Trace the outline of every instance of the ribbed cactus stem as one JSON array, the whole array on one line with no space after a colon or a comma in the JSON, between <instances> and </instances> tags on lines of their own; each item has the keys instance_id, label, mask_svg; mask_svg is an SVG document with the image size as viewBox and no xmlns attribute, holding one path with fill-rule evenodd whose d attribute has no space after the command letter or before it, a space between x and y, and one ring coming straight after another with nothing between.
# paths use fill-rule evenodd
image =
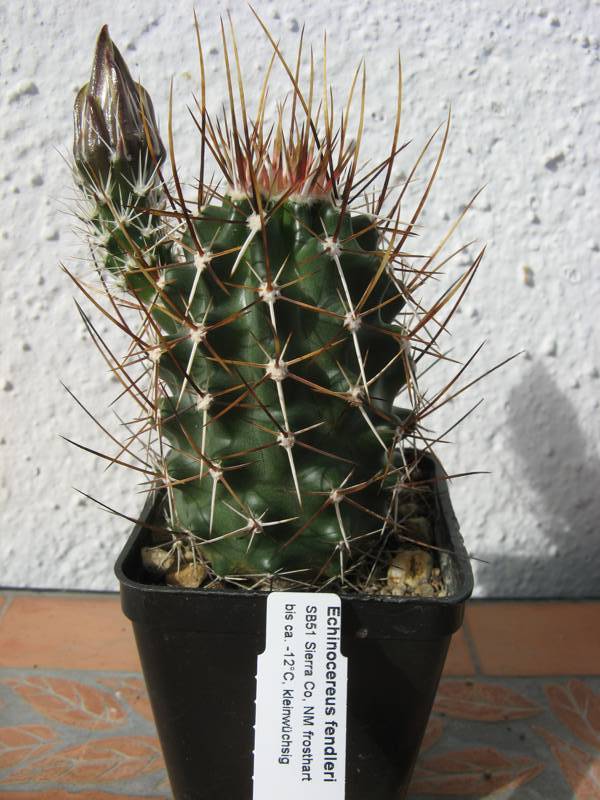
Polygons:
<instances>
[{"instance_id":1,"label":"ribbed cactus stem","mask_svg":"<svg viewBox=\"0 0 600 800\"><path fill-rule=\"evenodd\" d=\"M164 269L165 285L152 313L163 322L159 359L160 376L167 390L162 400L162 432L171 446L168 464L179 525L205 539L203 551L218 575L275 573L300 568L310 573L321 570L336 548L348 555L352 539L377 527L369 511L385 516L389 497L380 478L390 466L399 420L392 404L403 383L404 329L391 321L403 303L386 272L377 275L382 254L362 246L353 225L364 223L359 216L341 212L330 202L265 201L260 219L247 201L224 196L222 202L205 207L181 242L188 259ZM210 253L211 275L205 268L206 251ZM374 277L367 302L358 307ZM383 308L371 309L386 299L394 300ZM204 252L194 251L198 241Z\"/></svg>"},{"instance_id":2,"label":"ribbed cactus stem","mask_svg":"<svg viewBox=\"0 0 600 800\"><path fill-rule=\"evenodd\" d=\"M419 267L407 267L406 245L421 207L408 224L400 224L400 201L384 214L381 209L396 152L397 129L390 156L378 168L387 175L381 197L365 211L352 210L364 106L364 82L358 140L348 143L344 118L337 151L326 111L327 134L322 141L310 116L301 125L295 115L300 106L311 113L296 83L290 131L284 137L281 108L273 140L262 132L265 92L261 96L256 125L248 120L242 97L242 122L236 120L232 101L229 126L211 122L203 103L200 110L202 170L207 143L223 173L227 189L199 185L197 204L185 201L177 173L173 197L159 172L164 153L149 96L131 77L105 27L99 37L91 81L81 90L76 103L75 177L91 208L87 218L98 261L130 296L127 309L137 308L142 323L132 337L126 368L138 363L149 382L138 439L155 438L146 448L154 473L152 488L166 487L170 506L165 526L174 538L184 537L217 577L289 575L303 585L333 577L360 584L359 568L371 578L377 554L412 531L406 520L423 515L422 486L409 491L418 464L401 446L416 431L419 397L411 354L416 343L421 354L436 350L427 330L453 293L445 294L434 312L420 307L410 296L434 271L429 260ZM407 383L414 408L401 411L394 402ZM136 395L140 384L120 365Z\"/></svg>"}]
</instances>

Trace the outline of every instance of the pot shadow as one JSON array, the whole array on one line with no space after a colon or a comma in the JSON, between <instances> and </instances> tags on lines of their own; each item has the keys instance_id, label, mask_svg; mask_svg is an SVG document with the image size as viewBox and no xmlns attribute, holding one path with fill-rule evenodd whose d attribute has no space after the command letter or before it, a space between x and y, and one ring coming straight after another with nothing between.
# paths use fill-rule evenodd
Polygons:
<instances>
[{"instance_id":1,"label":"pot shadow","mask_svg":"<svg viewBox=\"0 0 600 800\"><path fill-rule=\"evenodd\" d=\"M515 456L512 472L508 477L512 487L512 495L519 498L522 508L524 488L534 517L531 534L539 544L537 553L479 553L488 563L475 563L476 581L486 598L574 598L599 596L600 578L600 459L593 449L595 442L591 442L578 423L576 408L567 395L559 389L542 363L532 362L521 380L509 393L505 441ZM468 733L462 733L462 741L481 741L480 721L474 723L464 722ZM525 786L513 789L505 788L502 797L516 800L523 795ZM546 747L545 769L539 777L544 781L549 767L557 764ZM532 795L537 797L542 784L534 780L531 786ZM518 511L514 510L514 524L519 525ZM429 753L423 753L419 759L425 763ZM450 750L455 744L456 739L448 739ZM494 740L485 740L493 747L498 746ZM532 731L528 730L527 742L532 740ZM409 793L410 800L421 796ZM573 797L579 790L573 785ZM540 739L536 746L545 747Z\"/></svg>"},{"instance_id":2,"label":"pot shadow","mask_svg":"<svg viewBox=\"0 0 600 800\"><path fill-rule=\"evenodd\" d=\"M517 456L513 480L515 495L525 483L530 486L537 501L533 510L537 522L532 533L539 541L539 552L535 554L494 554L489 556L489 562L477 565L477 581L486 597L506 597L508 591L512 597L597 597L600 584L600 537L598 531L600 516L600 459L591 449L590 444L577 421L576 408L566 395L560 391L543 365L536 361L509 394L508 443Z\"/></svg>"}]
</instances>

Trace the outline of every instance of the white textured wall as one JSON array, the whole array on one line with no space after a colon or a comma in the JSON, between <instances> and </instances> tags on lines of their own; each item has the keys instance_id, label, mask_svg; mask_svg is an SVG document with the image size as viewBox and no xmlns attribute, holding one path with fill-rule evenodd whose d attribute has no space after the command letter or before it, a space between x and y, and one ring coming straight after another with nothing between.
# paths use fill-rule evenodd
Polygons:
<instances>
[{"instance_id":1,"label":"white textured wall","mask_svg":"<svg viewBox=\"0 0 600 800\"><path fill-rule=\"evenodd\" d=\"M599 152L600 10L599 2L541 3L465 0L255 2L290 56L302 22L318 53L324 27L328 27L330 77L340 96L348 88L349 66L364 55L368 69L369 99L364 156L381 156L392 132L395 52L400 47L405 71L404 138L413 140L404 168L452 105L454 119L448 153L425 218L424 244L442 232L477 187L488 184L454 242L476 239L489 243L484 265L454 326L453 354L466 358L483 339L488 343L471 372L473 376L519 349L527 353L446 410L436 423L441 430L482 396L487 400L440 452L449 470L486 469L492 474L456 481L452 492L468 548L487 563L477 566L480 595L594 595L600 585L600 354L597 335L600 300ZM82 254L71 231L72 219L63 213L71 194L69 171L58 153L70 150L72 100L76 88L87 79L96 33L103 22L153 97L164 125L170 76L175 78L176 144L184 174L191 178L197 141L185 107L196 85L196 59L190 2L34 0L0 5L0 297L1 306L0 433L1 483L0 584L22 586L112 588L112 564L128 528L73 492L73 484L134 516L141 503L130 476L103 468L95 459L63 443L58 434L100 445L91 423L60 388L64 380L95 413L110 421L106 407L116 388L83 332L72 301L72 289L57 264ZM270 49L244 2L231 2L249 85L255 85ZM204 30L212 108L224 98L223 72L219 55L218 14L227 7L203 2L197 10ZM524 280L524 266L531 269L529 285Z\"/></svg>"}]
</instances>

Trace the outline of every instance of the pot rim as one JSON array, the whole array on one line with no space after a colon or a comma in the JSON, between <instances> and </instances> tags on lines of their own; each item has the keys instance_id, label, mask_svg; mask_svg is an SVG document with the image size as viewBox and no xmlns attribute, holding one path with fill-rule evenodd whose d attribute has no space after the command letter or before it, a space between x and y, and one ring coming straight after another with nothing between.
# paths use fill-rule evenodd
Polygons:
<instances>
[{"instance_id":1,"label":"pot rim","mask_svg":"<svg viewBox=\"0 0 600 800\"><path fill-rule=\"evenodd\" d=\"M377 639L404 635L449 635L460 627L464 612L464 604L473 592L473 573L451 503L443 469L438 460L427 455L434 467L435 495L440 511L436 524L442 526L441 539L447 544L448 552L440 552L440 564L448 592L445 597L403 597L343 592L336 592L342 598L344 609L351 609L356 620L352 626L357 632L363 623ZM225 607L232 604L237 608L239 618L231 632L241 636L263 616L269 592L259 590L227 589L214 590L185 588L145 582L136 579L135 572L140 570L139 551L149 531L144 527L156 504L156 495L150 495L141 514L115 565L115 573L120 583L123 612L132 620L157 625L163 628L216 627L212 620L213 615L219 616Z\"/></svg>"}]
</instances>

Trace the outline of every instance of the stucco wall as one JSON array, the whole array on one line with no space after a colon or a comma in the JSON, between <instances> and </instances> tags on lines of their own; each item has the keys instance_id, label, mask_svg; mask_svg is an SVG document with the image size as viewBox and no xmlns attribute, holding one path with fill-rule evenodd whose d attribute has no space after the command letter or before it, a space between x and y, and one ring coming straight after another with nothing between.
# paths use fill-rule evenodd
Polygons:
<instances>
[{"instance_id":1,"label":"stucco wall","mask_svg":"<svg viewBox=\"0 0 600 800\"><path fill-rule=\"evenodd\" d=\"M435 423L440 432L483 396L486 402L452 434L453 444L439 449L449 471L489 470L491 474L454 481L451 491L468 547L477 558L478 592L483 595L595 595L600 585L600 460L598 311L600 307L599 142L600 4L581 0L564 5L500 1L279 2L255 1L285 52L292 56L302 23L318 55L324 27L329 31L329 76L340 97L348 88L351 66L363 55L367 62L369 95L364 158L380 156L390 141L394 103L394 63L400 47L405 75L403 138L413 140L397 172L407 171L422 144L452 108L453 122L448 151L424 219L423 246L441 234L478 187L487 185L454 241L488 242L484 263L453 326L452 355L465 359L485 339L487 343L469 374L473 377L518 350L525 354L444 410ZM193 177L197 140L186 106L197 84L195 41L190 3L31 0L0 6L0 121L1 485L0 584L19 586L113 588L112 563L128 527L72 490L73 485L134 516L142 503L132 476L110 469L60 440L59 433L94 446L102 443L91 423L60 386L61 379L102 419L111 420L106 406L117 388L85 335L72 300L72 286L58 267L60 260L85 273L84 251L72 232L70 173L61 155L70 151L72 102L76 88L87 79L96 34L103 22L153 97L164 128L170 77L175 79L175 141L185 177ZM257 86L270 49L245 3L230 2L249 85ZM227 6L203 3L198 9L205 40L211 106L215 111L225 96L217 17ZM271 94L288 89L279 73ZM449 277L466 265L460 258Z\"/></svg>"}]
</instances>

